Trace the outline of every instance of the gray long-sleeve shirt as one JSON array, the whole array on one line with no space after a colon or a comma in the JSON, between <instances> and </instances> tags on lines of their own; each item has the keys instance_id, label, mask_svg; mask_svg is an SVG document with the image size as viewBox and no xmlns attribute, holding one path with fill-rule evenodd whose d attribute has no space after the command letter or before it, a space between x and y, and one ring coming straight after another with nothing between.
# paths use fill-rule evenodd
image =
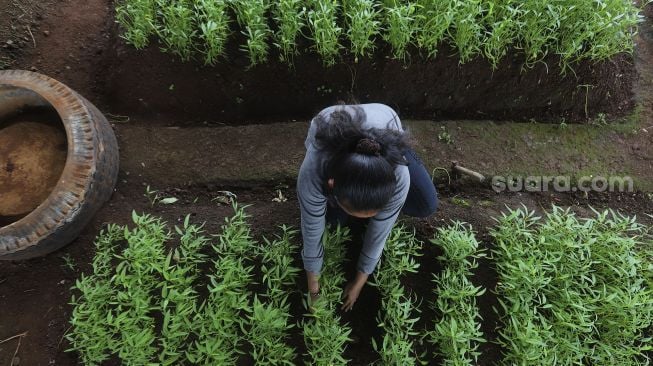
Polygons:
<instances>
[{"instance_id":1,"label":"gray long-sleeve shirt","mask_svg":"<svg viewBox=\"0 0 653 366\"><path fill-rule=\"evenodd\" d=\"M313 120L309 129L305 145L307 151L299 173L297 187L301 213L301 228L303 239L302 257L305 270L319 274L323 264L324 250L321 239L324 232L326 221L325 217L327 205L327 198L324 189L327 178L323 169L324 163L327 158L326 153L319 151L315 145L315 135L317 126ZM403 165L398 165L395 169L397 183L395 191L391 199L374 217L370 218L357 266L358 271L368 274L373 272L380 259L387 238L402 208L407 196L410 184L410 179L408 168ZM365 112L366 118L363 124L364 128L392 129L403 131L402 125L395 111L386 105L380 104L364 104L358 106ZM322 110L320 114L328 118L329 114L338 108L352 108L348 106L333 106Z\"/></svg>"}]
</instances>

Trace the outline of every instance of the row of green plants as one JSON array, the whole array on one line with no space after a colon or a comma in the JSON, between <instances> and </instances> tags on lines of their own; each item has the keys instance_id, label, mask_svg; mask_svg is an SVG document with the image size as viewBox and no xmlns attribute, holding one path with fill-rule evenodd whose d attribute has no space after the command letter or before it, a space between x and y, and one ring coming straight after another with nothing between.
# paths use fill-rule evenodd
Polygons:
<instances>
[{"instance_id":1,"label":"row of green plants","mask_svg":"<svg viewBox=\"0 0 653 366\"><path fill-rule=\"evenodd\" d=\"M79 295L73 295L71 302L74 306L71 322L74 330L67 337L74 349L78 350L83 363L89 365L99 364L114 354L123 360L124 365L143 365L155 360L157 352L157 336L155 332L155 320L151 314L156 308L154 297L159 283L157 276L164 259L164 243L169 238L164 224L158 219L148 215L138 215L134 213L133 218L136 227L132 229L112 225L100 234L96 242L97 253L92 264L94 272L88 276L82 276L74 285ZM127 246L121 253L113 252L116 242L125 242Z\"/></svg>"},{"instance_id":2,"label":"row of green plants","mask_svg":"<svg viewBox=\"0 0 653 366\"><path fill-rule=\"evenodd\" d=\"M378 342L372 338L373 349L379 354L381 365L418 365L418 356L416 352L415 338L420 333L415 328L419 318L415 314L418 310L418 303L415 295L409 293L401 282L401 278L410 273L417 273L419 265L415 258L421 255L422 243L416 239L414 231L409 231L403 224L394 228L386 242L383 257L376 274L374 285L378 287L382 297L382 305L376 318L379 326L383 331L383 338Z\"/></svg>"},{"instance_id":3,"label":"row of green plants","mask_svg":"<svg viewBox=\"0 0 653 366\"><path fill-rule=\"evenodd\" d=\"M296 350L286 343L291 330L295 325L291 320L289 296L293 293L297 277L300 270L293 265L293 255L297 249L293 241L296 231L282 225L281 229L282 233L273 242L265 239L263 244L259 249L262 259L261 268L262 280L265 290L261 298L255 295L252 315L249 318L251 326L247 333L252 349L251 354L255 365L295 365Z\"/></svg>"},{"instance_id":4,"label":"row of green plants","mask_svg":"<svg viewBox=\"0 0 653 366\"><path fill-rule=\"evenodd\" d=\"M592 219L579 219L570 211L555 207L543 219L525 209L509 211L500 218L497 227L491 232L497 246L493 251L499 277L497 289L503 326L500 330L499 342L505 351L504 365L639 365L648 364L648 353L651 349L651 329L653 318L653 289L650 282L653 268L644 254L651 251L646 228L636 223L635 218L627 218L609 211L598 213Z\"/></svg>"},{"instance_id":5,"label":"row of green plants","mask_svg":"<svg viewBox=\"0 0 653 366\"><path fill-rule=\"evenodd\" d=\"M323 237L324 255L323 271L320 275L320 296L313 302L309 293L305 304L308 311L308 319L303 322L303 333L308 355L310 360L307 364L321 366L346 365L349 361L343 355L347 345L350 341L351 327L342 323L341 318L337 315L342 295L342 289L346 281L343 266L346 254L346 248L345 244L350 238L349 229L338 226L326 229Z\"/></svg>"},{"instance_id":6,"label":"row of green plants","mask_svg":"<svg viewBox=\"0 0 653 366\"><path fill-rule=\"evenodd\" d=\"M188 355L188 360L193 364L213 365L222 364L235 364L247 339L243 334L242 330L251 327L249 320L252 313L252 301L253 295L249 288L253 280L253 262L257 246L251 235L250 228L247 222L247 216L243 209L236 206L235 214L227 219L217 240L212 246L213 270L209 277L208 296L198 309L194 318L196 333L196 338Z\"/></svg>"},{"instance_id":7,"label":"row of green plants","mask_svg":"<svg viewBox=\"0 0 653 366\"><path fill-rule=\"evenodd\" d=\"M82 274L73 287L71 327L67 340L84 365L99 365L112 358L125 365L236 364L246 351L257 365L294 365L300 357L288 343L289 335L297 325L289 306L301 271L292 265L297 255L296 231L284 226L273 240L254 241L244 208L236 206L234 215L227 218L219 235L206 237L201 226L191 224L188 216L172 231L157 217L132 213L132 227L109 225L95 240L96 251L90 274ZM638 365L647 363L653 324L653 271L650 229L629 218L605 211L590 219L579 219L569 211L555 207L543 219L524 209L508 211L491 231L495 246L491 252L498 276L496 290L499 320L497 343L504 352L503 365L593 364ZM434 277L436 299L432 305L437 315L425 333L416 328L420 303L402 284L402 277L418 271L421 246L414 233L400 225L391 232L374 283L382 295L382 306L376 318L382 333L371 343L383 364L413 365L427 362L431 355L415 354L421 343L418 333L435 345L435 357L447 365L472 365L482 360L478 349L483 342L477 298L485 291L471 282L472 273L484 255L470 226L458 222L438 230L432 242L443 251L439 261L443 267ZM343 268L349 231L340 227L327 229L324 236L325 258L320 298L306 302L307 314L301 322L308 365L347 365L344 354L353 330L337 316L345 278Z\"/></svg>"},{"instance_id":8,"label":"row of green plants","mask_svg":"<svg viewBox=\"0 0 653 366\"><path fill-rule=\"evenodd\" d=\"M411 54L420 53L429 58L435 57L444 44L456 49L462 64L476 57L485 57L495 69L502 58L515 49L524 53L527 65L533 65L551 54L559 55L563 66L585 59L594 61L603 60L622 52L632 52L634 44L633 36L641 16L639 7L627 0L558 0L553 2L545 0L420 0L410 1L388 0L275 0L120 0L116 6L116 18L123 28L123 38L137 48L145 48L155 36L160 40L163 50L176 54L184 60L196 57L211 65L227 57L226 46L233 33L241 33L241 48L248 56L252 65L267 62L273 46L281 60L290 64L299 51L308 48L319 54L326 65L334 64L345 49L356 58L370 57L383 41L389 45L393 57L407 61Z\"/></svg>"},{"instance_id":9,"label":"row of green plants","mask_svg":"<svg viewBox=\"0 0 653 366\"><path fill-rule=\"evenodd\" d=\"M444 365L460 366L477 364L480 356L479 346L485 342L481 328L481 317L476 298L484 293L485 289L481 286L475 286L471 280L473 270L478 267L478 259L485 255L479 248L479 244L471 227L461 222L454 222L451 226L444 228L439 228L433 241L444 253L438 258L444 269L433 278L437 299L432 305L438 316L434 321L434 328L426 333L428 340L436 346L435 355L441 357Z\"/></svg>"},{"instance_id":10,"label":"row of green plants","mask_svg":"<svg viewBox=\"0 0 653 366\"><path fill-rule=\"evenodd\" d=\"M272 243L266 241L265 250L252 239L243 207L235 206L235 214L227 219L220 234L212 240L203 234L202 227L190 224L188 215L180 227L175 227L176 236L172 234L161 220L146 214L140 215L133 213L134 228L111 225L99 234L95 242L96 250L91 275L82 275L73 288L71 330L67 337L73 349L79 353L81 362L86 365L97 365L113 357L118 357L123 365L235 364L247 341L252 347L252 355L259 364L291 364L295 356L294 350L283 343L284 336L291 327L286 285L290 289L299 270L291 266L293 230L282 226L282 235ZM260 299L251 292L254 263L258 256L262 258L263 281L267 286ZM208 278L207 295L202 299L196 289L204 283L200 267L208 261L207 250L213 260L213 268ZM165 250L171 240L179 240L172 250ZM158 327L156 318L161 319Z\"/></svg>"}]
</instances>

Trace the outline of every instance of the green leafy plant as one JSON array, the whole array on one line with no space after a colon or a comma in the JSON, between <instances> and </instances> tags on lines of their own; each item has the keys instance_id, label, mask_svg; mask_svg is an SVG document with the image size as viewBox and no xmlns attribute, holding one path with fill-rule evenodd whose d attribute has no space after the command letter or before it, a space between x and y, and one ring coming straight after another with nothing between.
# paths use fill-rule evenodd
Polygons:
<instances>
[{"instance_id":1,"label":"green leafy plant","mask_svg":"<svg viewBox=\"0 0 653 366\"><path fill-rule=\"evenodd\" d=\"M196 328L198 292L193 288L199 276L199 267L205 260L206 256L201 253L202 249L208 245L209 239L202 234L202 226L190 225L190 215L186 215L182 227L174 227L180 238L180 245L168 253L161 271L162 276L165 280L160 283L161 293L161 302L160 309L163 318L160 341L161 349L159 359L162 365L176 365L186 359L185 353L186 345L190 336Z\"/></svg>"},{"instance_id":2,"label":"green leafy plant","mask_svg":"<svg viewBox=\"0 0 653 366\"><path fill-rule=\"evenodd\" d=\"M249 317L252 312L251 298L253 297L247 287L251 282L253 266L249 264L256 249L256 244L252 238L244 209L234 204L235 214L231 217L227 218L222 228L222 233L216 237L218 242L212 246L214 259L213 273L209 276L208 297L200 306L197 315L197 324L196 339L187 355L190 362L194 364L235 364L240 351L239 346L245 340L240 330L247 326Z\"/></svg>"},{"instance_id":3,"label":"green leafy plant","mask_svg":"<svg viewBox=\"0 0 653 366\"><path fill-rule=\"evenodd\" d=\"M359 57L366 57L371 55L375 47L376 37L380 32L381 21L379 20L380 16L379 6L373 0L348 0L344 2L343 10L346 16L347 24L346 34L351 44L351 51L355 57L355 61L358 62Z\"/></svg>"},{"instance_id":4,"label":"green leafy plant","mask_svg":"<svg viewBox=\"0 0 653 366\"><path fill-rule=\"evenodd\" d=\"M416 51L433 58L444 45L456 49L462 64L479 55L485 56L494 69L510 50L521 51L525 56L525 67L531 67L546 60L549 55L558 55L563 72L572 71L574 63L583 60L599 61L609 59L618 53L633 53L637 25L642 19L641 10L649 1L641 2L639 6L628 1L616 0L594 1L568 0L549 1L543 0L419 0L411 1L389 0L281 0L276 2L249 0L121 0L116 3L116 18L123 28L122 37L137 48L146 48L152 35L156 34L164 45L163 50L179 55L184 61L198 55L210 66L225 54L225 45L230 34L229 8L234 10L240 31L246 38L241 47L249 56L251 66L267 61L270 41L278 48L281 60L290 64L304 42L299 37L307 38L327 66L334 64L343 48L340 43L343 34L349 40L355 60L370 56L378 46L377 35L391 45L393 57L404 60L408 59L409 45L417 45ZM274 32L269 26L275 22Z\"/></svg>"},{"instance_id":5,"label":"green leafy plant","mask_svg":"<svg viewBox=\"0 0 653 366\"><path fill-rule=\"evenodd\" d=\"M232 4L237 17L238 24L242 27L242 33L247 37L246 44L241 48L248 53L250 60L252 66L266 61L268 54L268 45L267 40L272 33L268 25L268 21L266 15L269 5L268 1L254 0L232 0Z\"/></svg>"},{"instance_id":6,"label":"green leafy plant","mask_svg":"<svg viewBox=\"0 0 653 366\"><path fill-rule=\"evenodd\" d=\"M441 130L438 134L438 141L443 142L447 144L451 144L453 143L453 139L451 135L447 130L445 126L441 126L440 129Z\"/></svg>"},{"instance_id":7,"label":"green leafy plant","mask_svg":"<svg viewBox=\"0 0 653 366\"><path fill-rule=\"evenodd\" d=\"M111 225L97 237L92 275L82 275L73 288L71 330L67 337L74 351L79 352L80 358L87 365L100 364L115 355L126 365L145 365L150 364L175 365L188 363L219 364L230 364L238 358L238 347L244 338L241 329L250 328L247 315L251 313L251 295L246 288L251 282L251 266L247 264L259 249L250 236L243 207L234 206L235 214L227 219L221 234L217 236L218 243L211 245L214 251L214 272L210 275L209 296L199 305L199 295L195 288L200 277L200 269L206 258L202 251L209 246L209 239L203 233L201 226L190 224L188 215L183 222L183 226L174 228L180 242L166 254L166 244L173 236L161 220L146 214L132 214L134 229ZM156 325L155 318L161 319L160 327ZM289 236L293 231L285 229Z\"/></svg>"},{"instance_id":8,"label":"green leafy plant","mask_svg":"<svg viewBox=\"0 0 653 366\"><path fill-rule=\"evenodd\" d=\"M255 297L249 321L251 327L247 332L249 341L252 346L252 356L256 365L294 365L295 350L284 342L294 325L291 321L289 298L290 289L294 284L300 270L292 265L294 247L291 242L297 232L287 227L281 226L282 234L271 242L264 238L264 244L259 248L262 258L261 270L265 287L265 293L261 296L264 300Z\"/></svg>"},{"instance_id":9,"label":"green leafy plant","mask_svg":"<svg viewBox=\"0 0 653 366\"><path fill-rule=\"evenodd\" d=\"M161 23L157 30L157 34L164 44L163 50L178 55L184 62L190 59L195 48L194 39L197 31L196 27L194 10L191 5L190 0L175 0L171 1L163 0L157 0L161 17Z\"/></svg>"},{"instance_id":10,"label":"green leafy plant","mask_svg":"<svg viewBox=\"0 0 653 366\"><path fill-rule=\"evenodd\" d=\"M480 323L481 318L475 298L481 295L486 291L482 287L473 285L470 279L472 275L472 270L478 266L477 259L484 255L478 248L478 243L471 228L460 222L454 222L450 227L438 229L437 234L432 243L440 247L444 254L439 258L445 269L434 277L434 282L436 286L437 299L433 306L441 318L435 320L435 329L427 333L429 340L438 346L436 353L442 356L444 365L475 365L478 361L480 344L485 342Z\"/></svg>"},{"instance_id":11,"label":"green leafy plant","mask_svg":"<svg viewBox=\"0 0 653 366\"><path fill-rule=\"evenodd\" d=\"M646 237L646 230L633 219L608 211L597 213L595 218L579 220L570 211L555 207L543 219L523 209L509 211L500 218L492 234L496 242L495 255L499 277L497 289L504 327L500 332L499 342L505 348L504 363L509 364L532 364L543 365L565 360L570 363L591 364L639 365L647 363L651 339L646 333L653 323L653 292L650 286L650 267L645 260L647 254L638 248Z\"/></svg>"},{"instance_id":12,"label":"green leafy plant","mask_svg":"<svg viewBox=\"0 0 653 366\"><path fill-rule=\"evenodd\" d=\"M121 253L115 255L119 262L116 266L115 272L110 281L116 292L115 297L110 300L115 315L106 320L118 335L116 352L125 365L140 365L150 363L157 351L156 345L155 322L151 312L156 308L153 295L153 291L159 284L158 274L160 270L160 265L164 260L164 242L169 239L169 234L161 220L146 214L142 215L132 212L132 219L136 226L132 229L124 228L123 236L128 246Z\"/></svg>"},{"instance_id":13,"label":"green leafy plant","mask_svg":"<svg viewBox=\"0 0 653 366\"><path fill-rule=\"evenodd\" d=\"M305 25L305 15L306 9L303 5L303 0L278 0L274 8L274 20L276 21L278 29L274 34L275 45L279 48L280 54L280 60L292 64L294 56L298 53L297 46L297 39L300 35L302 29Z\"/></svg>"},{"instance_id":14,"label":"green leafy plant","mask_svg":"<svg viewBox=\"0 0 653 366\"><path fill-rule=\"evenodd\" d=\"M350 339L351 328L341 325L340 318L335 315L341 299L342 287L345 281L342 265L345 259L346 249L344 244L349 238L349 230L339 227L326 229L323 238L323 243L325 250L323 271L320 277L321 290L319 299L312 304L306 303L306 307L310 310L309 319L303 323L303 333L311 365L344 365L349 362L342 356L346 346Z\"/></svg>"},{"instance_id":15,"label":"green leafy plant","mask_svg":"<svg viewBox=\"0 0 653 366\"><path fill-rule=\"evenodd\" d=\"M155 33L157 27L156 6L157 4L155 0L125 0L116 3L116 20L124 29L122 36L125 40L136 48L141 49L145 47L149 44L150 37Z\"/></svg>"},{"instance_id":16,"label":"green leafy plant","mask_svg":"<svg viewBox=\"0 0 653 366\"><path fill-rule=\"evenodd\" d=\"M230 20L227 11L227 3L223 0L197 0L195 3L195 9L197 18L196 23L199 24L199 36L203 43L201 48L205 64L211 65L215 64L220 56L224 56L225 52L225 46L230 32L229 27Z\"/></svg>"},{"instance_id":17,"label":"green leafy plant","mask_svg":"<svg viewBox=\"0 0 653 366\"><path fill-rule=\"evenodd\" d=\"M392 46L393 57L397 59L405 60L408 53L408 48L418 30L416 19L417 10L419 5L413 2L405 2L393 1L392 4L384 8L384 16L385 29L383 33L383 39Z\"/></svg>"},{"instance_id":18,"label":"green leafy plant","mask_svg":"<svg viewBox=\"0 0 653 366\"><path fill-rule=\"evenodd\" d=\"M77 267L76 264L75 260L74 260L69 253L61 257L64 263L62 266L68 270L72 272L75 272Z\"/></svg>"},{"instance_id":19,"label":"green leafy plant","mask_svg":"<svg viewBox=\"0 0 653 366\"><path fill-rule=\"evenodd\" d=\"M160 200L160 198L157 190L155 190L151 189L149 185L146 187L146 191L144 195L149 201L151 206L152 207L157 204Z\"/></svg>"},{"instance_id":20,"label":"green leafy plant","mask_svg":"<svg viewBox=\"0 0 653 366\"><path fill-rule=\"evenodd\" d=\"M322 58L325 65L330 66L334 64L341 48L339 38L343 30L338 24L337 19L339 4L336 0L311 0L309 9L307 15L307 21L310 31L310 39L314 42L314 46L317 52Z\"/></svg>"},{"instance_id":21,"label":"green leafy plant","mask_svg":"<svg viewBox=\"0 0 653 366\"><path fill-rule=\"evenodd\" d=\"M505 57L509 48L515 41L518 35L518 24L516 20L520 14L521 3L515 3L510 0L503 0L488 4L489 7L485 18L487 23L485 40L483 44L482 52L492 65L493 69L497 69L501 59Z\"/></svg>"},{"instance_id":22,"label":"green leafy plant","mask_svg":"<svg viewBox=\"0 0 653 366\"><path fill-rule=\"evenodd\" d=\"M420 6L416 15L418 23L416 38L417 45L425 51L429 57L435 57L439 48L454 20L456 14L455 7L457 0L423 0L419 2Z\"/></svg>"},{"instance_id":23,"label":"green leafy plant","mask_svg":"<svg viewBox=\"0 0 653 366\"><path fill-rule=\"evenodd\" d=\"M100 232L94 243L96 252L92 264L92 273L88 275L82 274L73 287L73 295L70 303L73 307L71 318L71 332L65 335L71 346L67 351L75 350L79 353L81 361L86 365L94 365L99 364L108 359L116 346L114 338L115 330L108 324L107 319L111 319L113 315L110 300L116 296L116 290L111 283L111 278L113 270L112 262L114 255L114 245L121 237L123 229L116 225L109 225L106 230Z\"/></svg>"},{"instance_id":24,"label":"green leafy plant","mask_svg":"<svg viewBox=\"0 0 653 366\"><path fill-rule=\"evenodd\" d=\"M419 267L414 257L420 256L421 244L415 237L415 233L409 231L402 225L395 227L386 242L383 256L376 274L374 285L378 287L382 297L382 306L376 319L380 326L384 331L382 341L378 344L373 338L372 343L374 349L380 356L381 365L412 365L417 364L417 357L413 338L419 333L414 330L415 323L420 319L413 314L417 311L417 305L414 297L410 295L401 283L401 277L408 273L416 273Z\"/></svg>"}]
</instances>

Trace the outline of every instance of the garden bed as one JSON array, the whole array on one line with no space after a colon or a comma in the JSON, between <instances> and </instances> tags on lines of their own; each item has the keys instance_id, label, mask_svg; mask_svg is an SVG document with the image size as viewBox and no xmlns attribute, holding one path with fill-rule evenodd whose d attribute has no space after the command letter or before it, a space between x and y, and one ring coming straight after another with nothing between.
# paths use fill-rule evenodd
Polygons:
<instances>
[{"instance_id":1,"label":"garden bed","mask_svg":"<svg viewBox=\"0 0 653 366\"><path fill-rule=\"evenodd\" d=\"M228 58L211 67L199 61L182 62L176 55L162 52L156 40L143 50L138 50L127 44L120 36L122 29L115 22L113 4L105 0L93 0L83 5L84 17L78 15L79 7L70 3L51 8L41 27L46 33L34 31L35 47L24 44L23 55L17 66L40 70L68 84L106 111L122 115L142 115L156 123L160 122L195 123L210 122L232 125L306 119L325 106L339 101L384 102L397 109L402 117L434 119L455 118L552 121L582 121L601 115L609 120L630 113L633 107L633 85L637 78L633 56L618 55L607 61L596 62L587 60L572 65L574 70L562 74L557 56L549 55L529 68L525 66L525 57L521 51L511 49L494 70L486 58L476 57L461 66L455 49L444 43L435 58L429 59L417 50L412 51L417 55L404 62L390 58L391 49L381 43L373 58L361 58L357 64L353 56L344 54L342 61L326 68L318 55L309 52L296 56L293 69L270 53L269 62L249 68L248 55L239 49L245 37L234 35L227 44Z\"/></svg>"},{"instance_id":2,"label":"garden bed","mask_svg":"<svg viewBox=\"0 0 653 366\"><path fill-rule=\"evenodd\" d=\"M93 241L98 232L109 223L129 224L132 209L160 216L171 225L182 225L185 214L190 214L191 222L200 223L206 220L206 233L219 233L224 218L234 213L230 205L219 205L211 199L221 195L218 188L199 187L184 189L170 189L159 192L162 197L174 196L180 200L172 205L157 204L151 209L149 200L144 196L145 187L123 174L120 180L130 180L119 184L112 200L100 212L78 240L57 253L47 257L24 262L6 263L0 270L0 307L4 308L0 320L0 334L7 336L30 331L22 341L20 355L22 364L47 364L52 360L61 365L72 365L76 363L76 354L63 352L71 346L63 337L68 330L71 311L69 289L82 272L88 273L94 252ZM498 217L505 205L517 209L523 202L528 208L540 211L553 203L564 207L569 206L581 216L589 217L594 215L588 206L617 209L629 215L637 215L641 221L650 225L652 220L644 214L653 212L653 203L645 194L591 195L587 200L580 195L548 194L507 194L497 195L493 192L463 186L451 191L445 189L442 195L440 210L436 216L427 220L412 220L409 225L416 227L419 239L425 241L433 237L436 228L452 220L461 220L471 223L479 233L477 237L484 248L490 241L487 228L494 225L491 217ZM248 209L254 237L258 239L262 235L271 236L280 224L299 226L299 213L293 189L280 187L287 202L273 202L278 195L276 187L262 187L249 190L234 190L241 204L254 204ZM343 321L350 324L355 341L348 346L345 357L352 359L352 365L366 365L378 357L371 345L371 338L380 335L375 319L381 300L377 290L367 285L353 311L341 314ZM437 273L441 271L437 258L442 253L435 246L425 243L422 257L417 258L421 266L419 275L409 275L404 284L424 298L419 328L431 325L435 315L425 304L435 299L430 273ZM496 325L498 320L491 307L497 306L496 297L488 292L477 299L483 320L481 328L489 340L496 340ZM473 282L491 289L496 285L496 275L488 260L483 259L474 273ZM500 358L500 348L489 343L482 346L483 357L480 364L491 365ZM301 303L301 295L292 295L292 317L301 319L305 311ZM14 353L15 341L0 345L0 360L4 363ZM300 333L295 332L291 342L301 355L305 351ZM351 261L346 269L349 277L354 269ZM301 275L298 280L298 288L305 289ZM295 265L301 266L298 255L295 255ZM433 351L433 345L422 349ZM351 248L349 252L356 253L357 248Z\"/></svg>"}]
</instances>

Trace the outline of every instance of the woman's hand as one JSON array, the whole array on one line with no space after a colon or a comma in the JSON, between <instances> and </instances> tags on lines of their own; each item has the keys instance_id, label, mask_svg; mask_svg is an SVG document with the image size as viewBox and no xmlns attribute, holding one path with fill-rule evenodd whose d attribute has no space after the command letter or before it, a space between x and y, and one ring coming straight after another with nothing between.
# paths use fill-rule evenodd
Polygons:
<instances>
[{"instance_id":1,"label":"woman's hand","mask_svg":"<svg viewBox=\"0 0 653 366\"><path fill-rule=\"evenodd\" d=\"M309 295L309 307L318 300L319 296L320 287L319 282L319 275L312 272L306 271L307 279L307 284Z\"/></svg>"},{"instance_id":2,"label":"woman's hand","mask_svg":"<svg viewBox=\"0 0 653 366\"><path fill-rule=\"evenodd\" d=\"M340 310L350 311L353 307L359 296L361 291L365 284L369 275L361 272L358 272L355 280L351 282L345 287L343 296L344 302Z\"/></svg>"}]
</instances>

